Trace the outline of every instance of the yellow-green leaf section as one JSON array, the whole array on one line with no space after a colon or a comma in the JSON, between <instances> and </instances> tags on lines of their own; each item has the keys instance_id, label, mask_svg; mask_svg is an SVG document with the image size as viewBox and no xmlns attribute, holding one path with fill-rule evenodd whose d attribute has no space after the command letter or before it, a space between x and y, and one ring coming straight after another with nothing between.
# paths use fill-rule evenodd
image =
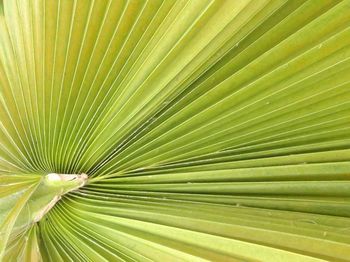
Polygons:
<instances>
[{"instance_id":1,"label":"yellow-green leaf section","mask_svg":"<svg viewBox=\"0 0 350 262\"><path fill-rule=\"evenodd\" d=\"M310 261L350 261L350 0L30 0L0 0L0 261L234 261L299 262Z\"/></svg>"}]
</instances>

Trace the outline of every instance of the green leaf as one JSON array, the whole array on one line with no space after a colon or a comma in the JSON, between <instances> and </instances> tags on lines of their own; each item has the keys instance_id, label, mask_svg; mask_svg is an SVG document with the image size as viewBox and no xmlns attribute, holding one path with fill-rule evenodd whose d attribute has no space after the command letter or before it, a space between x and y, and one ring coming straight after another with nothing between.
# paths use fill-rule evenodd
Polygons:
<instances>
[{"instance_id":1,"label":"green leaf","mask_svg":"<svg viewBox=\"0 0 350 262\"><path fill-rule=\"evenodd\" d=\"M292 261L350 261L350 0L259 0L170 0L166 1L62 0L0 0L0 261Z\"/></svg>"}]
</instances>

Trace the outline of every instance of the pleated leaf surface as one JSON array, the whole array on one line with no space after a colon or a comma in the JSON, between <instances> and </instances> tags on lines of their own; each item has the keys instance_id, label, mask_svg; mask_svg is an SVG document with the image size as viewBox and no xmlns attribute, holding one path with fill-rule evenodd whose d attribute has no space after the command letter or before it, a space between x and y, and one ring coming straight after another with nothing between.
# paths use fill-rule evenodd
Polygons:
<instances>
[{"instance_id":1,"label":"pleated leaf surface","mask_svg":"<svg viewBox=\"0 0 350 262\"><path fill-rule=\"evenodd\" d=\"M316 261L350 261L350 0L128 0L0 0L0 261L267 261ZM45 175L50 173L73 174L87 173L89 177L86 185L63 196L40 221L32 221L34 209L53 196L41 192Z\"/></svg>"}]
</instances>

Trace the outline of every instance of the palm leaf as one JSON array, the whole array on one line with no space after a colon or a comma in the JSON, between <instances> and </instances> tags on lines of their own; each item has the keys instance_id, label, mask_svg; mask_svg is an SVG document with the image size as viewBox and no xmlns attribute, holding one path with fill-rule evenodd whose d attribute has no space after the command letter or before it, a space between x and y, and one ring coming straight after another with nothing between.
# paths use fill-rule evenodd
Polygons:
<instances>
[{"instance_id":1,"label":"palm leaf","mask_svg":"<svg viewBox=\"0 0 350 262\"><path fill-rule=\"evenodd\" d=\"M224 0L162 1L46 0L0 0L0 230L0 260L13 261L350 261L350 15L350 1Z\"/></svg>"}]
</instances>

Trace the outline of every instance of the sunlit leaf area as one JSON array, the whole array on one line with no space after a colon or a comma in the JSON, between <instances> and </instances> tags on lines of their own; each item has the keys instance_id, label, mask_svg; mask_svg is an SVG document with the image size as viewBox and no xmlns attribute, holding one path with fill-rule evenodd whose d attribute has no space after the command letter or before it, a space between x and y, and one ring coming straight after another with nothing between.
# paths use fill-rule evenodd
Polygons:
<instances>
[{"instance_id":1,"label":"sunlit leaf area","mask_svg":"<svg viewBox=\"0 0 350 262\"><path fill-rule=\"evenodd\" d=\"M169 262L184 261L341 262L350 261L350 0L0 0L0 262L86 262L143 261Z\"/></svg>"}]
</instances>

